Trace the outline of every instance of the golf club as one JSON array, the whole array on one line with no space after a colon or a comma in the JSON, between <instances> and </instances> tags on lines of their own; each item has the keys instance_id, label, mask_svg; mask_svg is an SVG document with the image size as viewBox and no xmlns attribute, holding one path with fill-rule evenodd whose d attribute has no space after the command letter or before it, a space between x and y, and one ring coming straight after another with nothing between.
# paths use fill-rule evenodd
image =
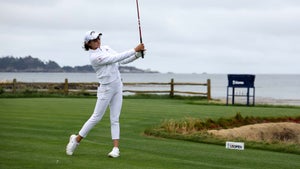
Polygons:
<instances>
[{"instance_id":1,"label":"golf club","mask_svg":"<svg viewBox=\"0 0 300 169\"><path fill-rule=\"evenodd\" d=\"M139 34L140 39L140 43L142 43L142 33L141 29L140 18L139 9L138 0L136 0L137 14L138 20ZM144 52L142 51L141 50L142 58L144 58Z\"/></svg>"}]
</instances>

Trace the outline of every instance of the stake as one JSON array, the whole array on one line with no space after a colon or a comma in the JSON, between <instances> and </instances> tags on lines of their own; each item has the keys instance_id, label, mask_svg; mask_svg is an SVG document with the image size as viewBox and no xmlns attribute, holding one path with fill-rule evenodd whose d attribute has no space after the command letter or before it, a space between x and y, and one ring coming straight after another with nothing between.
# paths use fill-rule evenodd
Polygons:
<instances>
[{"instance_id":1,"label":"stake","mask_svg":"<svg viewBox=\"0 0 300 169\"><path fill-rule=\"evenodd\" d=\"M141 29L140 18L139 9L138 0L136 0L137 13L138 21L139 35L140 39L140 43L144 43L142 41L142 33ZM142 51L141 50L142 58L144 58L144 52Z\"/></svg>"}]
</instances>

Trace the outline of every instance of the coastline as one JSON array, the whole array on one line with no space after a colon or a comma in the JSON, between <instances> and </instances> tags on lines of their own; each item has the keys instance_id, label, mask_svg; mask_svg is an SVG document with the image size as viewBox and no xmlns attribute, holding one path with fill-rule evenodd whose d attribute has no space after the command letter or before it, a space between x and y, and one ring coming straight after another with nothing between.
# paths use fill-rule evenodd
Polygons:
<instances>
[{"instance_id":1,"label":"coastline","mask_svg":"<svg viewBox=\"0 0 300 169\"><path fill-rule=\"evenodd\" d=\"M267 97L256 97L255 100L255 105L281 105L296 106L300 106L300 99L282 99ZM246 99L242 98L240 98L235 100L235 103L242 104L246 104ZM221 103L225 103L226 105L226 97L221 97L217 98L212 98L215 99L219 99ZM229 105L231 105L231 101L229 101ZM250 105L252 102L252 100L250 100Z\"/></svg>"},{"instance_id":2,"label":"coastline","mask_svg":"<svg viewBox=\"0 0 300 169\"><path fill-rule=\"evenodd\" d=\"M279 105L287 105L300 106L300 99L281 99L269 98L265 98L261 97L263 98L256 98L256 103L259 104L264 104Z\"/></svg>"}]
</instances>

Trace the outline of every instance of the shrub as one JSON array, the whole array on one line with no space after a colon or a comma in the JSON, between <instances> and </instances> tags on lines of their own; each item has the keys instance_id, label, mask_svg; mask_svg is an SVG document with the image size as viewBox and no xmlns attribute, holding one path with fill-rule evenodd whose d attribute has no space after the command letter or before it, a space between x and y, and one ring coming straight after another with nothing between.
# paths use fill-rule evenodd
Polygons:
<instances>
[{"instance_id":1,"label":"shrub","mask_svg":"<svg viewBox=\"0 0 300 169\"><path fill-rule=\"evenodd\" d=\"M3 94L5 91L1 86L0 89L0 94Z\"/></svg>"}]
</instances>

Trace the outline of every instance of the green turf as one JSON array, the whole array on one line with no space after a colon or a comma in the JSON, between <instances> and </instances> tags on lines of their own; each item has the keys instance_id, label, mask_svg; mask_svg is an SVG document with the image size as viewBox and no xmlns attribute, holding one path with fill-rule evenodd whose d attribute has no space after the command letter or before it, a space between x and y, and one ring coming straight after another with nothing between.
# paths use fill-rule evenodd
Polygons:
<instances>
[{"instance_id":1,"label":"green turf","mask_svg":"<svg viewBox=\"0 0 300 169\"><path fill-rule=\"evenodd\" d=\"M72 157L65 155L65 147L68 141L69 135L78 131L94 109L95 99L75 98L35 98L7 99L1 98L0 103L0 169L52 169L56 168L67 169L97 169L101 168L110 169L150 169L215 168L267 169L300 168L300 155L251 149L247 149L247 144L245 151L228 150L223 146L190 142L185 141L148 137L143 134L145 129L159 124L165 119L179 119L184 117L209 118L216 119L220 117L230 117L239 112L244 116L295 116L300 114L300 108L253 107L239 106L201 105L186 104L185 100L151 99L125 99L121 116L121 158L111 159L106 156L112 147L110 136L109 113L107 112L102 121L92 130L88 136L80 145Z\"/></svg>"}]
</instances>

